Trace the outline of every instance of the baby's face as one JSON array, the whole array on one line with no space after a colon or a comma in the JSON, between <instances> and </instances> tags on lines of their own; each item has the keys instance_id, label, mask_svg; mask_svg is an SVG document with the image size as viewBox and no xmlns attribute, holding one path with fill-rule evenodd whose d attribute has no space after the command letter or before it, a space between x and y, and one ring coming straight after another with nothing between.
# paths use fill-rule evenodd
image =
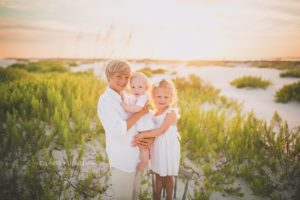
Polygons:
<instances>
[{"instance_id":1,"label":"baby's face","mask_svg":"<svg viewBox=\"0 0 300 200\"><path fill-rule=\"evenodd\" d=\"M136 78L130 81L130 85L131 91L134 96L139 96L144 94L147 88L146 87L146 83L144 82L145 81L139 78Z\"/></svg>"}]
</instances>

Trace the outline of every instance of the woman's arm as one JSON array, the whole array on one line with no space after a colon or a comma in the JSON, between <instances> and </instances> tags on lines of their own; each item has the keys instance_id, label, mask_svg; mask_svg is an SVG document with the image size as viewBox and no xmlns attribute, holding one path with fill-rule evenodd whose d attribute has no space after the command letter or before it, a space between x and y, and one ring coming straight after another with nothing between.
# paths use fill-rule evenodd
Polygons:
<instances>
[{"instance_id":1,"label":"woman's arm","mask_svg":"<svg viewBox=\"0 0 300 200\"><path fill-rule=\"evenodd\" d=\"M176 122L176 113L174 112L170 112L166 117L163 123L160 128L145 132L139 134L134 137L138 140L140 140L144 138L149 138L158 136L164 133L170 126Z\"/></svg>"},{"instance_id":2,"label":"woman's arm","mask_svg":"<svg viewBox=\"0 0 300 200\"><path fill-rule=\"evenodd\" d=\"M122 103L121 101L121 105L125 111L130 112L136 113L137 112L141 111L143 107L141 106L134 105L130 105L123 101Z\"/></svg>"}]
</instances>

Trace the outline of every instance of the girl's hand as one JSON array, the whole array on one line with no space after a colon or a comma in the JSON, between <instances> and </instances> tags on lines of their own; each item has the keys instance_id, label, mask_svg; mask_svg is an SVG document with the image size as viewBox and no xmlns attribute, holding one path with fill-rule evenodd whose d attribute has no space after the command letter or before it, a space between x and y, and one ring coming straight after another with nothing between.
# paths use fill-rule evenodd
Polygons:
<instances>
[{"instance_id":1,"label":"girl's hand","mask_svg":"<svg viewBox=\"0 0 300 200\"><path fill-rule=\"evenodd\" d=\"M141 140L145 137L143 137L143 133L138 133L140 134L135 135L134 139L135 137L135 140L139 141L137 140Z\"/></svg>"},{"instance_id":2,"label":"girl's hand","mask_svg":"<svg viewBox=\"0 0 300 200\"><path fill-rule=\"evenodd\" d=\"M143 138L142 134L138 134L134 136L134 140L132 141L132 145L135 146L139 145L143 139Z\"/></svg>"}]
</instances>

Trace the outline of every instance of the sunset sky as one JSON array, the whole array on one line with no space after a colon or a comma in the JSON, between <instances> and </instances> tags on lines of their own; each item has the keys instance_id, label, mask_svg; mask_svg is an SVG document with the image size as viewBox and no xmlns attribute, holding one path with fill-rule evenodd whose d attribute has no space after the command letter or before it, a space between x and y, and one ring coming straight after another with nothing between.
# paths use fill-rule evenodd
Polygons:
<instances>
[{"instance_id":1,"label":"sunset sky","mask_svg":"<svg viewBox=\"0 0 300 200\"><path fill-rule=\"evenodd\" d=\"M149 58L172 59L257 59L300 58L300 0L147 0L16 0L0 0L0 57L36 57L87 57L91 58L100 57Z\"/></svg>"}]
</instances>

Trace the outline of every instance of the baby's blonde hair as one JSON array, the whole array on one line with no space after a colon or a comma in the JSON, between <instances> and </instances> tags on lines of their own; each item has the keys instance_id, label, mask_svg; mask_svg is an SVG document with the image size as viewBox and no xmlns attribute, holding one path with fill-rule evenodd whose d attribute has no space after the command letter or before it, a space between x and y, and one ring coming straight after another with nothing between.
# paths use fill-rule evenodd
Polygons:
<instances>
[{"instance_id":1,"label":"baby's blonde hair","mask_svg":"<svg viewBox=\"0 0 300 200\"><path fill-rule=\"evenodd\" d=\"M170 106L172 107L176 107L177 101L177 93L176 88L172 81L167 79L163 79L157 84L159 85L152 85L152 88L151 93L153 98L154 96L155 89L160 88L166 88L171 90L171 102Z\"/></svg>"},{"instance_id":2,"label":"baby's blonde hair","mask_svg":"<svg viewBox=\"0 0 300 200\"><path fill-rule=\"evenodd\" d=\"M148 79L146 75L140 72L133 72L133 73L130 79L130 85L132 81L133 80L138 78L140 79L145 83L146 87L146 89L149 89L149 84L150 86Z\"/></svg>"},{"instance_id":3,"label":"baby's blonde hair","mask_svg":"<svg viewBox=\"0 0 300 200\"><path fill-rule=\"evenodd\" d=\"M131 74L131 65L125 60L112 60L107 64L105 72L107 80L114 74L118 73L123 75L127 75L130 76Z\"/></svg>"}]
</instances>

